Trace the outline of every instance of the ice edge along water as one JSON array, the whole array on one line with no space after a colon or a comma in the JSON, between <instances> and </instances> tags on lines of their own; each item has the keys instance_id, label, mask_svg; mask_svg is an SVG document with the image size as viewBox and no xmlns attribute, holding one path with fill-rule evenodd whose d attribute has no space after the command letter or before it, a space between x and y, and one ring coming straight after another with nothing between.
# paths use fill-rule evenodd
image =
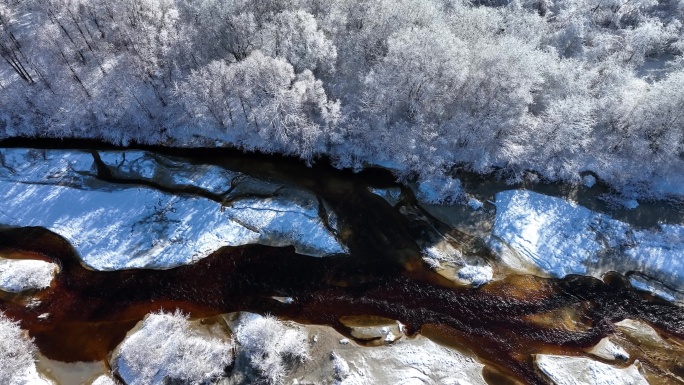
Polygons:
<instances>
[{"instance_id":1,"label":"ice edge along water","mask_svg":"<svg viewBox=\"0 0 684 385\"><path fill-rule=\"evenodd\" d=\"M300 191L292 197L278 195L268 198L243 198L226 205L200 196L171 194L141 185L122 185L104 182L96 178L92 155L87 152L47 150L5 149L0 152L4 166L0 168L0 198L4 203L0 211L0 224L7 226L38 226L47 228L68 240L78 252L85 265L96 270L113 270L135 268L165 269L195 262L222 247L257 243L275 246L293 245L299 253L314 256L323 256L348 252L346 247L340 243L319 217L317 200L308 193ZM152 157L141 163L141 152L120 152L116 154L104 154L107 161L121 173L129 172L131 178L158 178L174 187L188 185L216 191L230 185L231 176L221 172L215 167L200 167L198 172L179 169L177 164L172 167L160 167ZM333 218L328 222L334 232Z\"/></svg>"},{"instance_id":2,"label":"ice edge along water","mask_svg":"<svg viewBox=\"0 0 684 385\"><path fill-rule=\"evenodd\" d=\"M633 364L625 368L619 368L583 357L575 357L551 355L536 355L535 360L536 363L543 373L547 375L556 385L582 385L586 384L603 385L622 385L626 384L635 385L648 385L646 379L642 376L637 367L638 363Z\"/></svg>"},{"instance_id":3,"label":"ice edge along water","mask_svg":"<svg viewBox=\"0 0 684 385\"><path fill-rule=\"evenodd\" d=\"M640 273L630 276L631 283L638 289L650 291L668 300L684 300L684 274L684 225L660 225L658 229L648 230L637 230L625 223L565 200L524 190L510 190L496 194L496 218L489 243L505 263L514 268L529 272L536 269L553 277L563 277L570 274L590 275L599 278L608 271L616 271L623 274L633 272Z\"/></svg>"}]
</instances>

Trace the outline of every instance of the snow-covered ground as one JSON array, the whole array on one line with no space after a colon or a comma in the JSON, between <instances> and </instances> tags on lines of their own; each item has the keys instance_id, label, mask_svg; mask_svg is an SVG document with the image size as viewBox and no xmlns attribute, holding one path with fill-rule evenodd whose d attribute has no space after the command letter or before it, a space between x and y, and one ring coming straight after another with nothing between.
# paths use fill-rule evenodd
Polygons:
<instances>
[{"instance_id":1,"label":"snow-covered ground","mask_svg":"<svg viewBox=\"0 0 684 385\"><path fill-rule=\"evenodd\" d=\"M29 290L39 290L49 287L52 281L60 269L56 264L38 260L16 260L3 258L0 254L0 290L12 293L17 293Z\"/></svg>"},{"instance_id":2,"label":"snow-covered ground","mask_svg":"<svg viewBox=\"0 0 684 385\"><path fill-rule=\"evenodd\" d=\"M677 292L684 290L684 225L662 225L656 230L637 230L625 223L565 200L523 190L510 190L496 194L496 217L489 244L507 265L523 271L539 273L555 277L562 277L572 273L599 277L608 270L626 273L634 271L654 280L639 281L639 288L653 291L657 294L675 292L675 297L682 298ZM653 287L659 283L675 291Z\"/></svg>"},{"instance_id":3,"label":"snow-covered ground","mask_svg":"<svg viewBox=\"0 0 684 385\"><path fill-rule=\"evenodd\" d=\"M582 357L573 357L550 355L537 355L535 360L541 371L545 374L557 385L623 385L627 384L632 385L648 385L648 383L639 371L636 365L631 365L625 368L620 368Z\"/></svg>"},{"instance_id":4,"label":"snow-covered ground","mask_svg":"<svg viewBox=\"0 0 684 385\"><path fill-rule=\"evenodd\" d=\"M129 384L141 384L160 383L164 380L182 380L186 383L198 383L209 380L227 383L297 384L304 383L352 385L359 384L472 384L486 384L482 376L483 364L463 353L441 346L422 336L406 339L400 333L397 342L387 341L385 346L363 347L346 339L331 327L284 322L273 317L244 312L227 314L211 322L191 321L178 313L157 313L149 315L133 329L115 351L110 361L115 372Z\"/></svg>"},{"instance_id":5,"label":"snow-covered ground","mask_svg":"<svg viewBox=\"0 0 684 385\"><path fill-rule=\"evenodd\" d=\"M277 372L281 381L274 383L349 385L386 384L460 384L486 384L482 376L483 365L468 355L442 346L422 336L408 339L397 331L397 338L375 347L363 347L349 340L330 327L289 323L285 324L275 319L248 313L240 313L230 327L237 330L238 356L246 357L261 370ZM307 358L295 365L284 365L280 358L288 356ZM245 371L244 364L236 361L237 370ZM239 378L241 373L234 373L234 378Z\"/></svg>"},{"instance_id":6,"label":"snow-covered ground","mask_svg":"<svg viewBox=\"0 0 684 385\"><path fill-rule=\"evenodd\" d=\"M241 174L215 165L208 165L200 164L196 165L143 151L103 151L98 153L102 161L109 169L115 177L152 181L165 187L174 188L189 186L197 187L218 195L224 194L229 190L234 179L241 176Z\"/></svg>"},{"instance_id":7,"label":"snow-covered ground","mask_svg":"<svg viewBox=\"0 0 684 385\"><path fill-rule=\"evenodd\" d=\"M72 151L25 149L5 149L0 149L0 180L26 183L49 184L55 184L85 188L92 187L85 181L96 182L93 178L96 174L92 154L82 151Z\"/></svg>"},{"instance_id":8,"label":"snow-covered ground","mask_svg":"<svg viewBox=\"0 0 684 385\"><path fill-rule=\"evenodd\" d=\"M414 339L403 339L389 346L370 348L354 347L346 349L336 349L332 355L336 381L336 385L397 384L437 384L452 385L469 384L473 385L486 384L482 376L482 369L484 365L465 355L454 350L448 349L422 337L418 337Z\"/></svg>"},{"instance_id":9,"label":"snow-covered ground","mask_svg":"<svg viewBox=\"0 0 684 385\"><path fill-rule=\"evenodd\" d=\"M335 217L331 212L325 222L318 216L318 199L305 191L290 189L283 193L264 198L249 197L249 190L241 192L244 197L235 199L226 204L200 196L188 194L172 194L142 185L106 183L96 179L92 155L84 152L22 150L5 149L0 152L5 163L0 169L0 198L4 203L0 210L0 224L10 226L41 226L61 235L73 245L86 265L97 270L111 270L133 268L170 268L193 262L224 246L235 246L256 243L277 246L294 245L297 251L305 255L322 256L347 252L334 235ZM139 178L153 178L160 183L172 183L222 191L229 186L233 174L203 165L196 174L192 165L185 165L191 170L180 170L160 165L150 166L151 157L144 158L134 151L130 164L119 162L118 177ZM113 162L124 157L122 153L105 156ZM147 168L140 166L141 159Z\"/></svg>"},{"instance_id":10,"label":"snow-covered ground","mask_svg":"<svg viewBox=\"0 0 684 385\"><path fill-rule=\"evenodd\" d=\"M91 366L83 374L93 379L83 383L102 384L116 384L112 377L115 373L129 385L162 383L177 381L184 383L231 383L359 385L376 384L412 384L484 385L483 370L485 365L466 353L442 346L420 335L412 338L399 334L397 339L372 347L365 347L347 339L329 326L305 325L251 313L231 313L205 320L190 320L180 312L172 313L152 313L131 330L109 359L110 372L98 362L88 363L60 364L62 372L76 371L79 365ZM648 385L638 360L625 368L624 362L629 359L625 350L606 339L593 349L593 354L615 363L610 365L593 358L540 354L534 355L534 363L556 385L615 385L619 384ZM17 325L0 314L0 380L9 385L52 384L36 369L33 344ZM636 346L659 346L666 343L647 324L626 320L618 324L620 330L635 338Z\"/></svg>"}]
</instances>

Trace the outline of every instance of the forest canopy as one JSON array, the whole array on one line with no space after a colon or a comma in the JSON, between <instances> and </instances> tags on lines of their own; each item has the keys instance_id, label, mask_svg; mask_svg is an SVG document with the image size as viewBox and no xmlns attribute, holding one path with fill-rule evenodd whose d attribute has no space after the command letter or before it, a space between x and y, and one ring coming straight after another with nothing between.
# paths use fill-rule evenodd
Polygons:
<instances>
[{"instance_id":1,"label":"forest canopy","mask_svg":"<svg viewBox=\"0 0 684 385\"><path fill-rule=\"evenodd\" d=\"M532 175L574 183L590 172L619 190L645 197L672 192L672 180L681 180L684 167L684 71L683 0L482 0L473 2L454 0L220 0L0 0L0 138L17 137L96 138L123 145L133 142L180 146L230 146L248 150L295 155L310 161L325 155L341 168L377 164L392 167L400 178L450 182L455 168L482 173L493 172L511 182Z\"/></svg>"}]
</instances>

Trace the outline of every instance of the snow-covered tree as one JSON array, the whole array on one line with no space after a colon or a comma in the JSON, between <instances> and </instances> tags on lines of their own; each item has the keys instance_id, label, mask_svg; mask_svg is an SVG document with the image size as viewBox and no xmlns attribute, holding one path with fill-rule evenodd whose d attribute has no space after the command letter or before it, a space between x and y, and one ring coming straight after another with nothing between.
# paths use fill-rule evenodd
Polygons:
<instances>
[{"instance_id":1,"label":"snow-covered tree","mask_svg":"<svg viewBox=\"0 0 684 385\"><path fill-rule=\"evenodd\" d=\"M162 384L171 381L196 384L208 384L223 376L226 368L232 361L232 341L208 336L189 322L187 317L179 312L174 313L154 313L147 316L142 323L141 327L125 339L115 352L113 366L116 372L130 385Z\"/></svg>"},{"instance_id":2,"label":"snow-covered tree","mask_svg":"<svg viewBox=\"0 0 684 385\"><path fill-rule=\"evenodd\" d=\"M269 316L263 317L256 316L248 319L237 329L236 340L239 346L238 351L247 357L250 363L269 384L281 384L287 370L294 364L309 359L309 352L308 335L305 331L295 327L289 326L273 317Z\"/></svg>"},{"instance_id":3,"label":"snow-covered tree","mask_svg":"<svg viewBox=\"0 0 684 385\"><path fill-rule=\"evenodd\" d=\"M323 129L335 123L339 114L337 104L328 100L320 82L316 80L309 70L296 75L292 66L284 60L266 56L259 51L254 51L249 57L237 63L229 64L224 61L215 61L200 70L193 72L180 89L185 98L188 109L201 119L209 119L223 129L233 130L234 137L237 143L248 148L260 148L267 151L294 152L310 156L323 139Z\"/></svg>"},{"instance_id":4,"label":"snow-covered tree","mask_svg":"<svg viewBox=\"0 0 684 385\"><path fill-rule=\"evenodd\" d=\"M0 313L0 380L1 384L16 385L28 384L45 385L51 384L36 371L35 360L36 348L32 340L28 337L26 332L21 329L18 324L9 319L2 313Z\"/></svg>"},{"instance_id":5,"label":"snow-covered tree","mask_svg":"<svg viewBox=\"0 0 684 385\"><path fill-rule=\"evenodd\" d=\"M294 154L309 160L325 154L337 165L354 167L370 163L392 164L400 177L416 177L420 180L448 180L450 171L461 166L477 172L499 171L513 181L529 169L551 180L577 181L582 172L590 171L617 187L633 184L648 185L648 175L662 177L682 167L679 89L684 59L684 8L679 1L631 0L487 0L471 2L456 0L341 0L333 2L318 0L165 0L108 2L103 0L7 0L0 4L0 136L89 137L124 144L132 141L184 145L223 143L243 148Z\"/></svg>"},{"instance_id":6,"label":"snow-covered tree","mask_svg":"<svg viewBox=\"0 0 684 385\"><path fill-rule=\"evenodd\" d=\"M12 69L20 78L30 84L35 83L28 59L23 52L20 44L13 30L18 21L14 11L4 4L0 4L0 56Z\"/></svg>"},{"instance_id":7,"label":"snow-covered tree","mask_svg":"<svg viewBox=\"0 0 684 385\"><path fill-rule=\"evenodd\" d=\"M380 120L382 125L390 125L397 121L442 123L448 120L453 113L456 101L462 96L461 89L470 70L470 54L467 45L457 38L447 28L409 28L396 32L387 42L388 52L373 68L366 78L366 87L363 104L369 116Z\"/></svg>"},{"instance_id":8,"label":"snow-covered tree","mask_svg":"<svg viewBox=\"0 0 684 385\"><path fill-rule=\"evenodd\" d=\"M295 11L284 11L275 15L270 22L266 24L261 36L261 45L263 52L268 53L270 56L284 58L293 66L296 72L301 72L305 70L330 72L334 70L335 60L337 55L335 47L332 43L318 27L316 19L311 14L301 10Z\"/></svg>"}]
</instances>

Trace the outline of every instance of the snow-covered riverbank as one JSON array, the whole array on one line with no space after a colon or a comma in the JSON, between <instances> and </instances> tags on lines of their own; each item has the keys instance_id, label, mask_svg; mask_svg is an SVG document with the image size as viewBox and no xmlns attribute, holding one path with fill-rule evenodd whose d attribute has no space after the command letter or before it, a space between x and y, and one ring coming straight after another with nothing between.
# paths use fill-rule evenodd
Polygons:
<instances>
[{"instance_id":1,"label":"snow-covered riverbank","mask_svg":"<svg viewBox=\"0 0 684 385\"><path fill-rule=\"evenodd\" d=\"M98 178L93 155L88 152L49 150L2 149L0 153L3 161L0 171L0 198L4 203L0 211L0 224L7 226L40 226L51 230L67 239L76 249L86 266L98 270L112 270L134 268L166 269L195 261L222 247L257 243L275 246L293 245L299 253L320 256L346 253L346 248L336 239L335 214L329 210L320 215L318 199L310 193L288 186L274 185L214 167L197 167L175 163L171 160L135 152L112 152L102 154L103 161L123 183L112 183ZM183 187L192 187L215 194L218 201L183 191Z\"/></svg>"},{"instance_id":2,"label":"snow-covered riverbank","mask_svg":"<svg viewBox=\"0 0 684 385\"><path fill-rule=\"evenodd\" d=\"M571 274L588 275L600 278L605 272L614 271L624 274L633 272L632 281L635 287L648 290L667 299L681 301L684 297L684 225L661 225L659 229L649 230L638 230L625 223L613 219L608 215L594 212L576 204L561 199L523 190L512 190L496 194L496 217L489 244L497 253L505 264L521 271L536 272L559 278Z\"/></svg>"},{"instance_id":3,"label":"snow-covered riverbank","mask_svg":"<svg viewBox=\"0 0 684 385\"><path fill-rule=\"evenodd\" d=\"M674 369L658 361L660 352L679 354L676 346L657 339L658 331L641 320L655 320L670 333L679 334L678 307L630 292L596 291L597 300L576 301L576 294L604 284L589 278L578 278L576 293L556 279L573 274L600 278L612 270L626 275L635 288L653 293L670 302L682 303L684 226L677 224L641 227L561 198L525 190L497 190L494 198L473 194L468 205L432 207L414 199L413 187L366 179L370 173L341 173L334 169L305 175L307 168L247 167L232 169L217 161L178 158L147 151L1 149L0 160L0 225L14 227L42 226L66 239L81 259L92 272L59 256L51 264L42 260L51 256L9 247L0 251L0 286L0 307L38 337L61 338L65 331L116 324L121 311L127 323L115 344L104 347L98 361L71 367L48 358L32 366L41 355L33 351L25 334L7 321L0 329L13 336L12 344L31 353L0 352L23 360L16 378L63 384L70 369L83 375L83 384L156 383L167 380L289 383L294 381L344 385L394 383L486 384L492 375L562 383L579 372L583 382L601 384L642 383ZM216 315L233 310L244 297L246 310L288 315L338 327L297 324L253 314ZM174 306L216 316L205 320L189 320L184 316L158 312ZM299 256L290 249L238 248L206 258L219 248L257 243L268 246L294 246ZM612 311L635 318L607 329L598 320L610 319ZM436 339L406 337L422 328L438 331ZM638 350L645 341L656 345L655 352ZM632 307L648 302L643 313ZM82 305L83 318L71 313ZM511 336L507 330L519 330L523 334ZM289 255L276 262L271 256ZM143 284L146 293L134 293Z\"/></svg>"}]
</instances>

